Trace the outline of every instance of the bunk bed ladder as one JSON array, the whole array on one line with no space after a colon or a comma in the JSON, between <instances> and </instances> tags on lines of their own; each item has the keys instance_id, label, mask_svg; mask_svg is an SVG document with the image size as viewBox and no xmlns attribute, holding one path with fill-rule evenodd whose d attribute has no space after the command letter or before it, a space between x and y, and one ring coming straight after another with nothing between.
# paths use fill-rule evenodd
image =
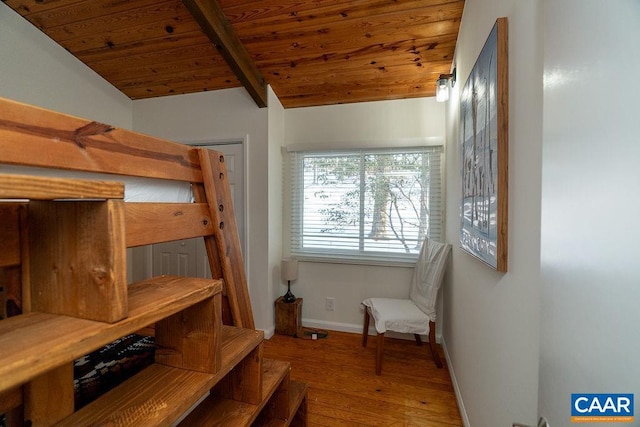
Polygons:
<instances>
[{"instance_id":1,"label":"bunk bed ladder","mask_svg":"<svg viewBox=\"0 0 640 427\"><path fill-rule=\"evenodd\" d=\"M255 327L241 249L230 189L227 178L227 172L224 157L221 153L203 148L197 149L203 176L203 185L194 185L194 196L197 203L208 203L211 218L214 223L214 237L205 237L205 243L213 278L223 278L225 283L225 290L232 320L234 326L251 329Z\"/></svg>"}]
</instances>

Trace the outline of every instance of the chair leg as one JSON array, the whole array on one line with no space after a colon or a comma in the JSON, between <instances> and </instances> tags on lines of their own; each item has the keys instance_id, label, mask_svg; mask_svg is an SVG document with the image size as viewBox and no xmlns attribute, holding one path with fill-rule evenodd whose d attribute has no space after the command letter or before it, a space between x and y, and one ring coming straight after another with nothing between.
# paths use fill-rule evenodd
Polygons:
<instances>
[{"instance_id":1,"label":"chair leg","mask_svg":"<svg viewBox=\"0 0 640 427\"><path fill-rule=\"evenodd\" d=\"M422 342L421 338L419 334L414 334L415 339L416 343L418 346L422 346Z\"/></svg>"},{"instance_id":2,"label":"chair leg","mask_svg":"<svg viewBox=\"0 0 640 427\"><path fill-rule=\"evenodd\" d=\"M365 306L364 313L364 322L362 338L362 346L366 348L367 342L370 317L367 306L366 308Z\"/></svg>"},{"instance_id":3,"label":"chair leg","mask_svg":"<svg viewBox=\"0 0 640 427\"><path fill-rule=\"evenodd\" d=\"M384 338L385 333L378 333L377 336L376 360L376 375L381 375L382 365L383 352Z\"/></svg>"},{"instance_id":4,"label":"chair leg","mask_svg":"<svg viewBox=\"0 0 640 427\"><path fill-rule=\"evenodd\" d=\"M430 321L429 324L430 329L429 332L429 344L432 356L435 364L438 368L442 368L443 366L437 351L435 335L436 333L436 327L435 322Z\"/></svg>"}]
</instances>

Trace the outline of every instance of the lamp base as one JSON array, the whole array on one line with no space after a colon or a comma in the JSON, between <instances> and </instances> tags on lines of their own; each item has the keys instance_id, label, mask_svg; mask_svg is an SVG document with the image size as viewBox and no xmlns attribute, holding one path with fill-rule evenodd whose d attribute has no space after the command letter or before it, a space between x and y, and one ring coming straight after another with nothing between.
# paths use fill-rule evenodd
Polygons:
<instances>
[{"instance_id":1,"label":"lamp base","mask_svg":"<svg viewBox=\"0 0 640 427\"><path fill-rule=\"evenodd\" d=\"M283 302L288 303L292 303L296 301L296 297L289 291L281 298L283 298Z\"/></svg>"},{"instance_id":2,"label":"lamp base","mask_svg":"<svg viewBox=\"0 0 640 427\"><path fill-rule=\"evenodd\" d=\"M295 295L291 292L290 287L290 281L288 281L288 290L286 294L282 297L283 302L288 303L292 303L296 301L296 299Z\"/></svg>"}]
</instances>

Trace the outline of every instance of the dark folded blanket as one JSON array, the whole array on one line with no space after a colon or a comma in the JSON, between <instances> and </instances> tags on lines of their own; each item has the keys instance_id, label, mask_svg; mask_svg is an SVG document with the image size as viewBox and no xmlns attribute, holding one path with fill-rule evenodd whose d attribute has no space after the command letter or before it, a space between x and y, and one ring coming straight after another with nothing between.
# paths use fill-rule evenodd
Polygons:
<instances>
[{"instance_id":1,"label":"dark folded blanket","mask_svg":"<svg viewBox=\"0 0 640 427\"><path fill-rule=\"evenodd\" d=\"M102 348L74 361L74 377L75 411L81 408L153 363L156 348L153 337L131 334L115 341ZM6 419L4 414L0 414L0 427L6 427Z\"/></svg>"},{"instance_id":2,"label":"dark folded blanket","mask_svg":"<svg viewBox=\"0 0 640 427\"><path fill-rule=\"evenodd\" d=\"M81 358L74 361L74 369L75 409L79 409L148 366L154 362L155 345L153 337L132 334L121 338Z\"/></svg>"}]
</instances>

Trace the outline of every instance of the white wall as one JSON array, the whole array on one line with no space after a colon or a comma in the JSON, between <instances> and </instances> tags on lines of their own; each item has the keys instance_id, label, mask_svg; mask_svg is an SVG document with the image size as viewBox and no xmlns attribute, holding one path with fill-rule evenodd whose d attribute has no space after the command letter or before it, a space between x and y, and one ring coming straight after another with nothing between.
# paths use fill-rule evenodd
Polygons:
<instances>
[{"instance_id":1,"label":"white wall","mask_svg":"<svg viewBox=\"0 0 640 427\"><path fill-rule=\"evenodd\" d=\"M636 421L640 396L640 317L638 306L640 300L639 235L634 219L640 207L640 190L638 126L640 91L638 80L640 73L640 2L632 0L620 0L613 3L593 0L567 0L560 2L546 1L544 13L544 139L543 150L541 272L542 281L540 383L540 413L546 416L553 426L569 425L571 393L634 393Z\"/></svg>"},{"instance_id":2,"label":"white wall","mask_svg":"<svg viewBox=\"0 0 640 427\"><path fill-rule=\"evenodd\" d=\"M247 144L246 170L247 174L246 194L247 250L245 261L248 284L256 327L268 331L273 328L272 274L270 250L269 190L269 152L268 131L269 113L267 108L259 109L243 88L231 89L133 101L133 126L136 131L176 141L203 141L246 138Z\"/></svg>"},{"instance_id":3,"label":"white wall","mask_svg":"<svg viewBox=\"0 0 640 427\"><path fill-rule=\"evenodd\" d=\"M457 67L458 80L447 108L447 240L453 243L452 266L443 286L444 304L443 340L462 405L461 410L467 424L476 427L510 426L515 421L535 425L537 421L540 287L539 283L540 251L540 231L542 76L541 1L466 0L454 62ZM461 191L461 170L458 131L459 94L496 19L503 16L508 17L509 57L509 261L507 273L497 273L460 249L459 244L459 223Z\"/></svg>"},{"instance_id":4,"label":"white wall","mask_svg":"<svg viewBox=\"0 0 640 427\"><path fill-rule=\"evenodd\" d=\"M367 146L379 146L394 143L401 145L420 143L442 144L444 140L444 105L436 103L434 98L415 99L301 108L285 110L285 146L343 148ZM373 296L386 297L406 297L413 269L405 267L387 267L308 262L300 262L298 280L292 283L292 292L298 297L304 297L302 314L304 325L353 332L361 332L363 317L359 304L364 298ZM335 312L325 311L325 297L336 297ZM291 249L285 224L285 253ZM280 296L287 290L283 284L280 289Z\"/></svg>"},{"instance_id":5,"label":"white wall","mask_svg":"<svg viewBox=\"0 0 640 427\"><path fill-rule=\"evenodd\" d=\"M265 324L271 325L266 333L268 338L274 333L275 313L273 309L273 303L281 293L281 286L280 263L283 251L283 234L282 230L283 222L283 189L282 158L281 149L284 139L285 110L273 91L269 88L268 97L268 128L268 190L269 240L268 265L269 271L268 275L270 298L267 302L271 310L266 313Z\"/></svg>"},{"instance_id":6,"label":"white wall","mask_svg":"<svg viewBox=\"0 0 640 427\"><path fill-rule=\"evenodd\" d=\"M101 122L126 129L131 129L131 101L120 92L2 2L0 6L0 96L6 98Z\"/></svg>"}]
</instances>

